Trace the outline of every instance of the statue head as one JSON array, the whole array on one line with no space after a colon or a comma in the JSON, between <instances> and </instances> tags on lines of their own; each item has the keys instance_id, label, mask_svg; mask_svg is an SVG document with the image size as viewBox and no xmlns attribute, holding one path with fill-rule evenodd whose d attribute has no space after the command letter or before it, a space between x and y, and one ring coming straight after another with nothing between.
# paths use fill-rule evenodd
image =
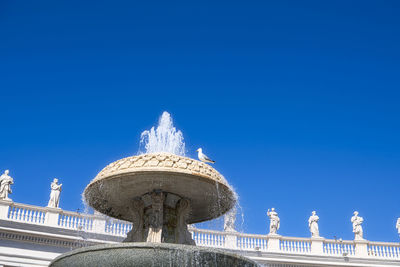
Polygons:
<instances>
[{"instance_id":1,"label":"statue head","mask_svg":"<svg viewBox=\"0 0 400 267\"><path fill-rule=\"evenodd\" d=\"M353 215L354 214L356 216L358 216L359 212L358 211L354 211Z\"/></svg>"},{"instance_id":2,"label":"statue head","mask_svg":"<svg viewBox=\"0 0 400 267\"><path fill-rule=\"evenodd\" d=\"M199 148L195 151L198 152L202 152L202 148Z\"/></svg>"},{"instance_id":3,"label":"statue head","mask_svg":"<svg viewBox=\"0 0 400 267\"><path fill-rule=\"evenodd\" d=\"M312 211L312 215L316 215L316 211Z\"/></svg>"},{"instance_id":4,"label":"statue head","mask_svg":"<svg viewBox=\"0 0 400 267\"><path fill-rule=\"evenodd\" d=\"M4 174L8 175L9 174L9 170L5 170L4 173Z\"/></svg>"},{"instance_id":5,"label":"statue head","mask_svg":"<svg viewBox=\"0 0 400 267\"><path fill-rule=\"evenodd\" d=\"M53 181L54 183L58 183L58 179L56 178L54 178Z\"/></svg>"}]
</instances>

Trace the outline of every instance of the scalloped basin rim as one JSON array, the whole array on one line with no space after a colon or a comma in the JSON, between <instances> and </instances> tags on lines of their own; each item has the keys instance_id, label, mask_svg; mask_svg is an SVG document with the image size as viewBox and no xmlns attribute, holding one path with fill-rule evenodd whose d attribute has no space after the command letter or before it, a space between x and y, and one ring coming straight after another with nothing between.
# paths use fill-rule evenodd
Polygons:
<instances>
[{"instance_id":1,"label":"scalloped basin rim","mask_svg":"<svg viewBox=\"0 0 400 267\"><path fill-rule=\"evenodd\" d=\"M84 192L84 196L88 204L100 212L119 219L130 221L131 218L129 214L130 204L135 197L139 197L154 190L159 190L172 193L185 198L190 199L192 209L187 221L189 223L195 223L212 219L220 216L232 208L236 201L235 194L223 176L210 166L201 162L188 158L165 153L158 154L147 154L125 158L112 163L103 169L91 182L86 188Z\"/></svg>"}]
</instances>

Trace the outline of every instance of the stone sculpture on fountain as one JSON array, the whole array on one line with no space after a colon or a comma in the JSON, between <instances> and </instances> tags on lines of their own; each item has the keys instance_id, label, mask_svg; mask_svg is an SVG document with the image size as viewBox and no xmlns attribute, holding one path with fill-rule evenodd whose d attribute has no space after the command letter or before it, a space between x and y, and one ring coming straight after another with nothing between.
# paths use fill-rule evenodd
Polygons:
<instances>
[{"instance_id":1,"label":"stone sculpture on fountain","mask_svg":"<svg viewBox=\"0 0 400 267\"><path fill-rule=\"evenodd\" d=\"M50 198L48 203L48 207L55 208L59 208L59 202L62 185L63 184L58 184L58 179L56 178L54 178L52 183L51 184L51 189Z\"/></svg>"},{"instance_id":2,"label":"stone sculpture on fountain","mask_svg":"<svg viewBox=\"0 0 400 267\"><path fill-rule=\"evenodd\" d=\"M354 215L351 219L351 220L353 227L353 232L355 235L355 240L363 240L363 231L362 224L364 220L362 217L358 216L358 211L354 211Z\"/></svg>"},{"instance_id":3,"label":"stone sculpture on fountain","mask_svg":"<svg viewBox=\"0 0 400 267\"><path fill-rule=\"evenodd\" d=\"M316 211L312 211L312 215L309 217L308 224L311 234L312 237L319 237L319 228L318 226L319 216L316 215Z\"/></svg>"},{"instance_id":4,"label":"stone sculpture on fountain","mask_svg":"<svg viewBox=\"0 0 400 267\"><path fill-rule=\"evenodd\" d=\"M277 211L276 213L275 208L272 208L271 211L268 208L267 214L270 219L270 230L269 234L276 234L280 227L280 218L278 216Z\"/></svg>"},{"instance_id":5,"label":"stone sculpture on fountain","mask_svg":"<svg viewBox=\"0 0 400 267\"><path fill-rule=\"evenodd\" d=\"M5 170L3 174L0 177L0 200L6 200L11 201L11 200L8 195L12 193L11 186L14 182L12 177L7 174L9 174L9 170Z\"/></svg>"},{"instance_id":6,"label":"stone sculpture on fountain","mask_svg":"<svg viewBox=\"0 0 400 267\"><path fill-rule=\"evenodd\" d=\"M400 216L397 220L396 224L396 228L398 231L399 236L400 234Z\"/></svg>"}]
</instances>

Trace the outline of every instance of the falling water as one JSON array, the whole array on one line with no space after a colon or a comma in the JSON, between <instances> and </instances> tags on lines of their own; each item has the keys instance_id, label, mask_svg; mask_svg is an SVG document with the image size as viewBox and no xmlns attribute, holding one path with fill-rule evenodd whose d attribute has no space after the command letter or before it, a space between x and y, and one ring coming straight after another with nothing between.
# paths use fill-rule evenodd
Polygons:
<instances>
[{"instance_id":1,"label":"falling water","mask_svg":"<svg viewBox=\"0 0 400 267\"><path fill-rule=\"evenodd\" d=\"M157 128L153 127L149 130L143 131L141 135L140 146L139 153L144 153L167 152L172 153L178 155L185 156L185 145L183 135L181 131L176 129L173 125L172 117L168 112L164 111L159 120ZM141 149L144 148L144 151Z\"/></svg>"}]
</instances>

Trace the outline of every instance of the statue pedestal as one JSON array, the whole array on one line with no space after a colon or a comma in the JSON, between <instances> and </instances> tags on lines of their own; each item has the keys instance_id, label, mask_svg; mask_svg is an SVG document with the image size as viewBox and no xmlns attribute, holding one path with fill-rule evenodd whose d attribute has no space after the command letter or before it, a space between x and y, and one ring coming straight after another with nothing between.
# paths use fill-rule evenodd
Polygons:
<instances>
[{"instance_id":1,"label":"statue pedestal","mask_svg":"<svg viewBox=\"0 0 400 267\"><path fill-rule=\"evenodd\" d=\"M363 239L361 240L354 240L355 248L355 256L358 257L364 257L368 256L368 241Z\"/></svg>"},{"instance_id":2,"label":"statue pedestal","mask_svg":"<svg viewBox=\"0 0 400 267\"><path fill-rule=\"evenodd\" d=\"M2 199L1 201L0 199L0 219L7 219L8 217L9 208L13 202L12 201L11 199L7 200L6 199Z\"/></svg>"},{"instance_id":3,"label":"statue pedestal","mask_svg":"<svg viewBox=\"0 0 400 267\"><path fill-rule=\"evenodd\" d=\"M323 244L324 238L320 237L311 237L311 253L314 254L322 255L323 253Z\"/></svg>"},{"instance_id":4,"label":"statue pedestal","mask_svg":"<svg viewBox=\"0 0 400 267\"><path fill-rule=\"evenodd\" d=\"M280 252L280 243L281 235L275 234L268 234L268 241L267 250L270 252Z\"/></svg>"},{"instance_id":5,"label":"statue pedestal","mask_svg":"<svg viewBox=\"0 0 400 267\"><path fill-rule=\"evenodd\" d=\"M45 219L46 223L52 226L58 226L59 218L59 214L60 214L62 210L59 208L46 207L46 212Z\"/></svg>"},{"instance_id":6,"label":"statue pedestal","mask_svg":"<svg viewBox=\"0 0 400 267\"><path fill-rule=\"evenodd\" d=\"M237 238L236 231L225 231L225 247L231 249L236 249L237 247Z\"/></svg>"}]
</instances>

